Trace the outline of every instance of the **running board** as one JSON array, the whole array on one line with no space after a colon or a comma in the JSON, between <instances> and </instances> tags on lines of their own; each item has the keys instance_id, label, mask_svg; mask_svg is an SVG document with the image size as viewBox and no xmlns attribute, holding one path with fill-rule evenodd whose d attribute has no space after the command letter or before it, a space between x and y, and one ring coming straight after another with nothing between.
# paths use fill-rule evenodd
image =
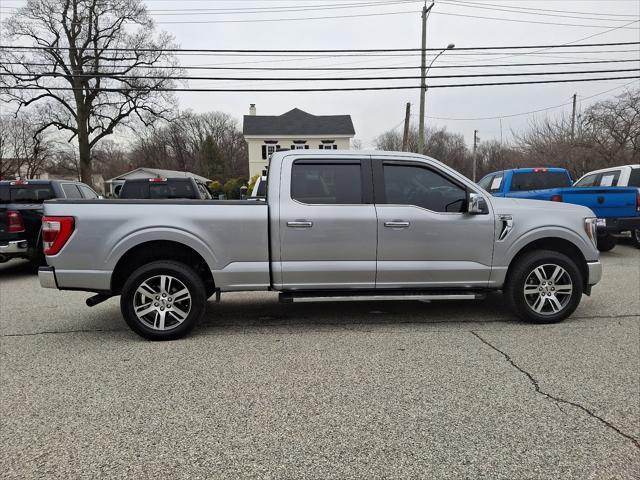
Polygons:
<instances>
[{"instance_id":1,"label":"running board","mask_svg":"<svg viewBox=\"0 0 640 480\"><path fill-rule=\"evenodd\" d=\"M306 291L304 292L284 292L279 294L279 301L283 303L337 302L350 301L400 301L404 300L421 301L454 300L475 300L482 299L486 297L485 293L480 291L440 291L422 292L418 291L388 292L373 292L369 293L342 291L334 291L314 292Z\"/></svg>"}]
</instances>

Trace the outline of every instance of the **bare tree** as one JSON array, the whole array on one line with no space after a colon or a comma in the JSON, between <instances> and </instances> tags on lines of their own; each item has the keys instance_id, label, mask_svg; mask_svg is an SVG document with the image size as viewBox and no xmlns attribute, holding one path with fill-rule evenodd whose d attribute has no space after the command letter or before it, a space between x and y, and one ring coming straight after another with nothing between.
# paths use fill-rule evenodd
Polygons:
<instances>
[{"instance_id":1,"label":"bare tree","mask_svg":"<svg viewBox=\"0 0 640 480\"><path fill-rule=\"evenodd\" d=\"M6 116L0 116L0 180L5 179L10 176L17 174L24 161L23 159L15 156L12 146L12 139L14 119Z\"/></svg>"},{"instance_id":2,"label":"bare tree","mask_svg":"<svg viewBox=\"0 0 640 480\"><path fill-rule=\"evenodd\" d=\"M426 128L425 133L424 148L425 154L434 158L456 169L465 174L470 174L470 166L471 164L463 136L460 134L448 132L445 128ZM402 133L395 130L391 130L383 133L374 140L377 149L381 150L398 151L402 151ZM418 131L416 127L412 125L409 130L408 139L408 151L417 152L418 148Z\"/></svg>"},{"instance_id":3,"label":"bare tree","mask_svg":"<svg viewBox=\"0 0 640 480\"><path fill-rule=\"evenodd\" d=\"M190 171L223 182L231 178L248 177L247 146L234 118L224 112L212 112L201 114L186 112L167 125L154 129L150 129L140 132L137 140L130 154L131 166L143 166Z\"/></svg>"},{"instance_id":4,"label":"bare tree","mask_svg":"<svg viewBox=\"0 0 640 480\"><path fill-rule=\"evenodd\" d=\"M77 140L82 181L91 184L92 164L91 151L101 139L113 133L117 126L136 120L148 125L171 112L175 99L166 89L173 86L170 67L177 66L176 57L170 52L175 46L172 38L165 32L155 35L154 25L142 0L28 0L25 6L21 8L4 22L5 37L14 46L10 49L3 49L0 58L0 71L4 73L0 82L0 95L7 101L15 104L18 110L33 105L42 119L40 130L54 127L71 133L69 140ZM149 66L170 68L148 69Z\"/></svg>"},{"instance_id":5,"label":"bare tree","mask_svg":"<svg viewBox=\"0 0 640 480\"><path fill-rule=\"evenodd\" d=\"M640 159L640 88L633 91L628 91L612 99L596 103L589 107L582 116L581 127L581 139L592 151L595 160L608 165L618 163L637 163Z\"/></svg>"},{"instance_id":6,"label":"bare tree","mask_svg":"<svg viewBox=\"0 0 640 480\"><path fill-rule=\"evenodd\" d=\"M11 175L21 174L27 178L37 177L52 158L52 142L39 129L33 117L26 115L21 115L17 118L3 118L0 127L1 131L0 136L2 145L0 167L0 178Z\"/></svg>"}]
</instances>

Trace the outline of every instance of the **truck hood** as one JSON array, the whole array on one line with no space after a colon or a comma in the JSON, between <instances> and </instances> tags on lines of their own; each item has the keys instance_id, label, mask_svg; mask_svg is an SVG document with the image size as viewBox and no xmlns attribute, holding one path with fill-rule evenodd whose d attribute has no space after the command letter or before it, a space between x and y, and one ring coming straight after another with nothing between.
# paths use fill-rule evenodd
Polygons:
<instances>
[{"instance_id":1,"label":"truck hood","mask_svg":"<svg viewBox=\"0 0 640 480\"><path fill-rule=\"evenodd\" d=\"M539 214L541 210L546 211L545 215L553 216L555 211L560 215L568 214L579 215L583 217L596 217L592 210L584 206L560 202L510 198L492 197L491 201L497 215L498 214L511 214L518 213L535 212Z\"/></svg>"}]
</instances>

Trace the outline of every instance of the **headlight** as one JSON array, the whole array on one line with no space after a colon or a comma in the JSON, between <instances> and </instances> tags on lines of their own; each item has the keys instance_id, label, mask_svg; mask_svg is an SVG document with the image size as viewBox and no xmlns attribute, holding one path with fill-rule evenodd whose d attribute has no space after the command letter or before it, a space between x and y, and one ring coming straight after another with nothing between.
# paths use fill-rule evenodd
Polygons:
<instances>
[{"instance_id":1,"label":"headlight","mask_svg":"<svg viewBox=\"0 0 640 480\"><path fill-rule=\"evenodd\" d=\"M597 218L584 218L584 228L587 235L590 239L595 247L597 247Z\"/></svg>"}]
</instances>

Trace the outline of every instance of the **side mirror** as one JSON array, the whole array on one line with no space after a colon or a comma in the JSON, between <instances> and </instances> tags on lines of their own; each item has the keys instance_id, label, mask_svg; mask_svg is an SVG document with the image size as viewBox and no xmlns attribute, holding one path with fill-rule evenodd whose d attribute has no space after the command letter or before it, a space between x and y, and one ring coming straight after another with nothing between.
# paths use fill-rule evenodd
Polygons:
<instances>
[{"instance_id":1,"label":"side mirror","mask_svg":"<svg viewBox=\"0 0 640 480\"><path fill-rule=\"evenodd\" d=\"M470 192L468 196L468 213L474 215L480 215L489 213L489 209L486 200L482 195L472 192Z\"/></svg>"}]
</instances>

